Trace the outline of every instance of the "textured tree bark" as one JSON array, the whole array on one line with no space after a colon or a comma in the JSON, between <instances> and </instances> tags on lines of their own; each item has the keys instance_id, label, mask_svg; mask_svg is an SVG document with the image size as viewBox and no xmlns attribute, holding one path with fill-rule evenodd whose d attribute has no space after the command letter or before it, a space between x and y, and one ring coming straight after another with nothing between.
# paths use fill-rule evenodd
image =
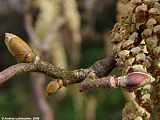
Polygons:
<instances>
[{"instance_id":1,"label":"textured tree bark","mask_svg":"<svg viewBox=\"0 0 160 120\"><path fill-rule=\"evenodd\" d=\"M159 35L159 13L159 8L158 6L160 5L158 1L150 0L151 1L131 0L119 0L118 3L118 21L119 21L115 26L112 31L113 38L112 41L115 45L114 46L114 51L117 63L122 69L123 70L123 74L128 74L129 72L138 71L142 71L151 74L156 79L154 83L149 85L144 86L141 90L139 89L136 90L132 93L127 92L127 98L131 93L132 95L132 99L130 99L123 110L123 119L125 120L138 119L142 119L147 120L151 119L151 113L153 110L154 106L158 106L158 102L154 101L159 101L157 96L156 95L158 92L157 88L159 88L159 82L158 84L159 79L158 68L152 66L156 65L155 64L155 61L159 61L159 57L155 57L159 54L158 50L159 46L158 42L159 40L158 34ZM130 106L133 105L133 107ZM126 9L125 11L123 10ZM156 29L155 31L153 30ZM130 103L133 102L132 104Z\"/></svg>"}]
</instances>

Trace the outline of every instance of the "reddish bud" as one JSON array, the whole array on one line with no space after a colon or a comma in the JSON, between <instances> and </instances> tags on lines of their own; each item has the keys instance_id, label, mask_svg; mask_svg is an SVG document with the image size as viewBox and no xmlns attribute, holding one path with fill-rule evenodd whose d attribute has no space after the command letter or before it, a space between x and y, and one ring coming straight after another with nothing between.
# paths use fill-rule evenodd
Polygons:
<instances>
[{"instance_id":1,"label":"reddish bud","mask_svg":"<svg viewBox=\"0 0 160 120\"><path fill-rule=\"evenodd\" d=\"M149 82L151 80L151 76L149 74L142 72L131 72L133 73L129 73L126 77L126 87L129 88L136 88L144 84Z\"/></svg>"}]
</instances>

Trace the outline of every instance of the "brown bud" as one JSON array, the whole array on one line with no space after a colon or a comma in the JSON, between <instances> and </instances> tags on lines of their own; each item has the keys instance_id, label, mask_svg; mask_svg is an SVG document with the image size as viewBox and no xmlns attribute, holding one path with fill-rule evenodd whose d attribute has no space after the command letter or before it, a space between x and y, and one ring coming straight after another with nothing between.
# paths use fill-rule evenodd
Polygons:
<instances>
[{"instance_id":1,"label":"brown bud","mask_svg":"<svg viewBox=\"0 0 160 120\"><path fill-rule=\"evenodd\" d=\"M36 56L28 44L23 41L22 39L15 35L10 33L5 33L5 43L7 47L10 52L15 58L21 62L24 62L29 63L34 62L34 61L36 57Z\"/></svg>"},{"instance_id":2,"label":"brown bud","mask_svg":"<svg viewBox=\"0 0 160 120\"><path fill-rule=\"evenodd\" d=\"M49 82L49 84L47 86L46 90L48 94L54 93L55 92L60 88L63 86L63 81L61 80L56 80Z\"/></svg>"}]
</instances>

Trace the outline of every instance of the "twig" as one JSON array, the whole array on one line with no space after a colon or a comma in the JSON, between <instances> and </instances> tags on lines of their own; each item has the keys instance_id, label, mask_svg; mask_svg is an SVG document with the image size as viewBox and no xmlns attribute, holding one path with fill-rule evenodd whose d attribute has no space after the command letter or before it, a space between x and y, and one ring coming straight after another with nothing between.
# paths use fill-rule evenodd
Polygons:
<instances>
[{"instance_id":1,"label":"twig","mask_svg":"<svg viewBox=\"0 0 160 120\"><path fill-rule=\"evenodd\" d=\"M109 56L101 60L99 60L90 67L87 69L81 69L83 72L83 70L87 72L82 73L84 74L83 76L85 77L82 77L82 80L77 79L79 80L64 79L60 79L52 81L48 84L47 89L48 94L55 92L62 87L65 86L65 87L72 84L81 82L92 73L94 73L95 76L93 77L97 76L95 77L103 77L108 75L116 65L115 63L116 63L113 56ZM78 72L77 74L79 74Z\"/></svg>"},{"instance_id":2,"label":"twig","mask_svg":"<svg viewBox=\"0 0 160 120\"><path fill-rule=\"evenodd\" d=\"M3 70L5 71L0 72L0 83L2 83L6 81L12 77L18 74L18 73L29 72L37 72L44 73L44 74L49 76L55 79L59 79L66 80L65 83L66 86L70 84L77 83L83 81L91 71L96 73L97 76L101 75L102 77L101 70L104 71L105 74L110 72L113 68L114 65L113 64L109 64L104 62L101 62L102 61L104 60L100 60L100 62L101 63L97 62L89 68L87 69L69 70L62 69L58 67L57 67L52 64L46 62L40 61L39 62L35 64L36 63L20 63L7 68L7 69ZM104 61L108 61L109 63L115 58L111 57L112 58L108 57L110 58L105 58ZM101 65L104 66L100 71L99 68Z\"/></svg>"},{"instance_id":3,"label":"twig","mask_svg":"<svg viewBox=\"0 0 160 120\"><path fill-rule=\"evenodd\" d=\"M95 76L102 77L107 76L112 70L112 69L116 67L116 61L114 57L112 56L108 56L105 58L97 61L89 68L93 71L95 71L93 72L97 75Z\"/></svg>"},{"instance_id":4,"label":"twig","mask_svg":"<svg viewBox=\"0 0 160 120\"><path fill-rule=\"evenodd\" d=\"M36 70L35 69L34 65L29 63L22 63L18 64L11 66L7 68L1 72L0 73L0 84L1 84L5 82L12 77L18 74L19 73L27 72L32 71Z\"/></svg>"},{"instance_id":5,"label":"twig","mask_svg":"<svg viewBox=\"0 0 160 120\"><path fill-rule=\"evenodd\" d=\"M116 77L112 76L108 76L103 78L95 79L97 80L92 80L88 79L81 83L80 90L81 92L86 91L93 90L97 88L118 88L118 87L122 88L126 88L131 91L132 90L141 86L145 84L151 83L153 79L152 78L149 74L141 72L132 72L125 76Z\"/></svg>"},{"instance_id":6,"label":"twig","mask_svg":"<svg viewBox=\"0 0 160 120\"><path fill-rule=\"evenodd\" d=\"M115 63L116 63L114 58L113 56L109 56L101 60L99 60L90 67L87 69L79 69L83 71L83 70L87 72L81 73L85 76L81 78L85 79L88 75L88 74L92 72L95 73L96 76L99 77L103 77L108 75L116 65ZM61 83L61 87L63 86L67 86L74 83L78 83L79 81L77 80L73 81L75 80L65 79L63 80L59 80L63 83ZM87 73L86 75L84 74Z\"/></svg>"}]
</instances>

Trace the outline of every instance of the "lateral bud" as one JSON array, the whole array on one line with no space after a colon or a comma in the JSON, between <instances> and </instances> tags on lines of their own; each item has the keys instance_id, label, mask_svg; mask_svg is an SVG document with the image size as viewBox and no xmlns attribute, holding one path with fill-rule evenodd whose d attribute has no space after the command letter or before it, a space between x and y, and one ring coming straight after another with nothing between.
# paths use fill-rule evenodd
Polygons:
<instances>
[{"instance_id":1,"label":"lateral bud","mask_svg":"<svg viewBox=\"0 0 160 120\"><path fill-rule=\"evenodd\" d=\"M54 93L63 86L63 81L61 80L56 80L49 82L49 84L47 86L46 90L47 94L51 94Z\"/></svg>"}]
</instances>

